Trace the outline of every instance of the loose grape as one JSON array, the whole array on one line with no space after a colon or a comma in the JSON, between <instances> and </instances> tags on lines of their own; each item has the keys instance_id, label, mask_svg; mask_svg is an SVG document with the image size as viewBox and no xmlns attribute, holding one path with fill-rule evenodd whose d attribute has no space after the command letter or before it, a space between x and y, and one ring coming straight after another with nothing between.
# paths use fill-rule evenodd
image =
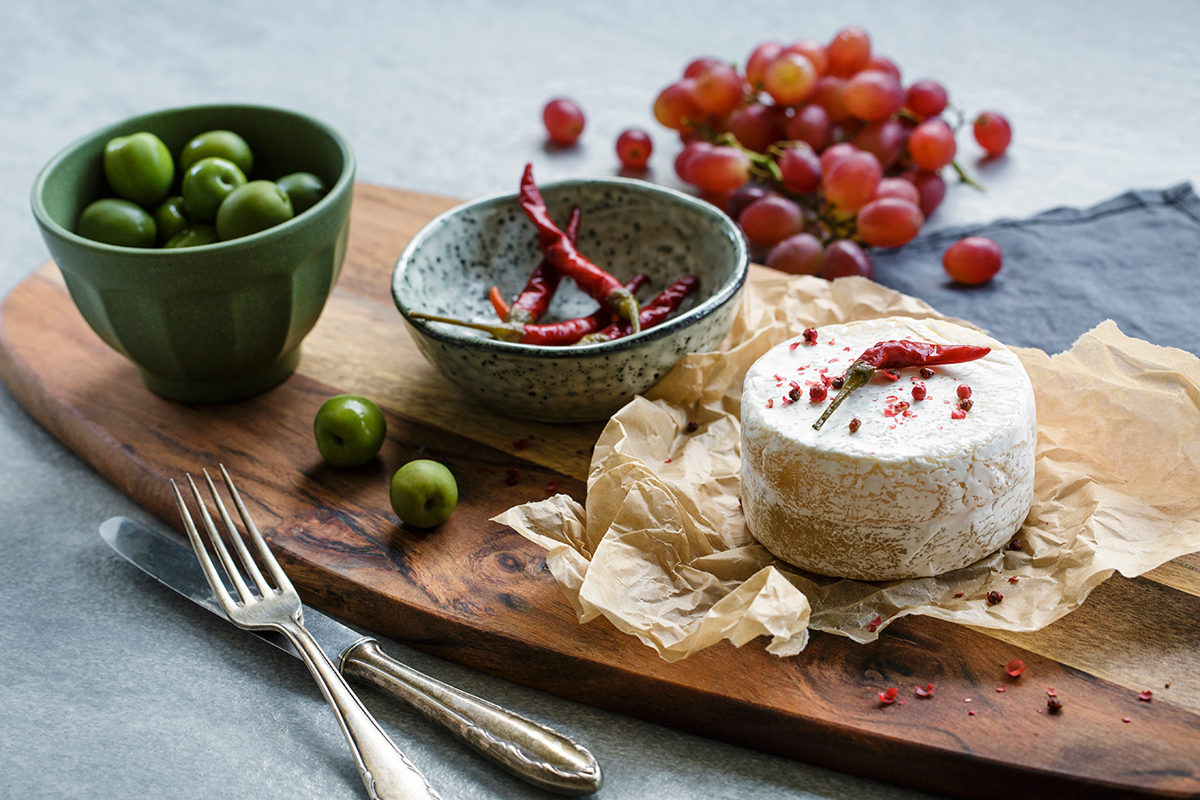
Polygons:
<instances>
[{"instance_id":1,"label":"loose grape","mask_svg":"<svg viewBox=\"0 0 1200 800\"><path fill-rule=\"evenodd\" d=\"M832 242L825 247L822 261L821 276L830 280L841 277L858 276L873 279L873 266L869 258L859 245L852 241L843 239Z\"/></svg>"},{"instance_id":2,"label":"loose grape","mask_svg":"<svg viewBox=\"0 0 1200 800\"><path fill-rule=\"evenodd\" d=\"M766 263L768 267L792 274L820 275L822 266L823 250L820 241L812 233L802 232L781 241L770 251Z\"/></svg>"},{"instance_id":3,"label":"loose grape","mask_svg":"<svg viewBox=\"0 0 1200 800\"><path fill-rule=\"evenodd\" d=\"M625 168L633 170L640 170L645 168L652 151L652 142L648 133L641 129L631 128L620 133L616 141L616 151L619 159Z\"/></svg>"},{"instance_id":4,"label":"loose grape","mask_svg":"<svg viewBox=\"0 0 1200 800\"><path fill-rule=\"evenodd\" d=\"M924 218L916 204L907 200L891 197L885 197L872 200L860 209L857 216L857 235L867 244L880 247L899 247L911 241L919 233Z\"/></svg>"},{"instance_id":5,"label":"loose grape","mask_svg":"<svg viewBox=\"0 0 1200 800\"><path fill-rule=\"evenodd\" d=\"M694 80L689 78L668 86L660 92L654 103L653 112L658 122L665 127L678 131L684 131L692 126L688 123L698 121L703 113L694 99Z\"/></svg>"},{"instance_id":6,"label":"loose grape","mask_svg":"<svg viewBox=\"0 0 1200 800\"><path fill-rule=\"evenodd\" d=\"M808 144L801 143L786 149L779 157L778 163L785 188L798 194L803 194L815 191L819 188L822 174L820 159Z\"/></svg>"},{"instance_id":7,"label":"loose grape","mask_svg":"<svg viewBox=\"0 0 1200 800\"><path fill-rule=\"evenodd\" d=\"M953 162L956 152L956 144L953 129L941 118L933 118L920 123L911 133L908 140L908 150L914 164L928 171L936 171Z\"/></svg>"},{"instance_id":8,"label":"loose grape","mask_svg":"<svg viewBox=\"0 0 1200 800\"><path fill-rule=\"evenodd\" d=\"M762 88L767 65L782 53L783 45L777 41L768 41L760 44L753 50L746 62L745 72L747 81L752 87Z\"/></svg>"},{"instance_id":9,"label":"loose grape","mask_svg":"<svg viewBox=\"0 0 1200 800\"><path fill-rule=\"evenodd\" d=\"M1004 154L1011 142L1012 132L1010 124L1004 116L996 112L982 112L973 123L973 131L975 139L990 157L997 157Z\"/></svg>"},{"instance_id":10,"label":"loose grape","mask_svg":"<svg viewBox=\"0 0 1200 800\"><path fill-rule=\"evenodd\" d=\"M951 278L957 282L969 285L978 285L990 280L1001 270L1003 259L1002 250L998 243L987 237L969 236L961 239L950 246L943 254L943 266Z\"/></svg>"},{"instance_id":11,"label":"loose grape","mask_svg":"<svg viewBox=\"0 0 1200 800\"><path fill-rule=\"evenodd\" d=\"M810 102L797 109L793 116L789 118L785 130L786 137L790 140L807 142L814 150L823 150L830 141L831 123L828 112L821 105Z\"/></svg>"},{"instance_id":12,"label":"loose grape","mask_svg":"<svg viewBox=\"0 0 1200 800\"><path fill-rule=\"evenodd\" d=\"M799 206L792 200L779 196L767 196L752 203L745 208L738 217L738 221L746 236L752 243L765 246L772 246L800 232L803 220L803 215Z\"/></svg>"},{"instance_id":13,"label":"loose grape","mask_svg":"<svg viewBox=\"0 0 1200 800\"><path fill-rule=\"evenodd\" d=\"M904 90L896 77L886 72L875 70L865 70L856 74L847 81L842 92L843 101L847 111L853 116L868 122L882 121L890 117L904 105Z\"/></svg>"},{"instance_id":14,"label":"loose grape","mask_svg":"<svg viewBox=\"0 0 1200 800\"><path fill-rule=\"evenodd\" d=\"M575 102L566 98L556 98L549 101L543 109L543 121L551 141L558 145L569 146L574 144L582 134L585 124L585 118L582 110Z\"/></svg>"},{"instance_id":15,"label":"loose grape","mask_svg":"<svg viewBox=\"0 0 1200 800\"><path fill-rule=\"evenodd\" d=\"M947 92L943 86L936 81L928 79L922 79L913 83L906 92L905 105L913 114L922 120L937 116L946 108L948 100Z\"/></svg>"},{"instance_id":16,"label":"loose grape","mask_svg":"<svg viewBox=\"0 0 1200 800\"><path fill-rule=\"evenodd\" d=\"M731 192L743 186L749 179L750 159L743 151L735 147L722 145L697 153L691 160L687 169L690 181L699 188L711 192Z\"/></svg>"},{"instance_id":17,"label":"loose grape","mask_svg":"<svg viewBox=\"0 0 1200 800\"><path fill-rule=\"evenodd\" d=\"M880 181L873 199L880 199L886 197L892 197L907 201L919 207L921 203L921 195L915 184L909 180L901 177L885 177Z\"/></svg>"},{"instance_id":18,"label":"loose grape","mask_svg":"<svg viewBox=\"0 0 1200 800\"><path fill-rule=\"evenodd\" d=\"M869 35L860 27L849 27L838 32L826 48L829 65L828 74L840 77L848 77L862 70L868 63L871 53L871 43Z\"/></svg>"},{"instance_id":19,"label":"loose grape","mask_svg":"<svg viewBox=\"0 0 1200 800\"><path fill-rule=\"evenodd\" d=\"M855 146L876 156L885 170L895 164L903 153L908 137L908 129L896 119L886 119L866 126L855 135L852 142Z\"/></svg>"},{"instance_id":20,"label":"loose grape","mask_svg":"<svg viewBox=\"0 0 1200 800\"><path fill-rule=\"evenodd\" d=\"M784 52L766 67L763 78L764 90L780 105L794 105L806 99L812 92L818 77L816 68L804 55Z\"/></svg>"},{"instance_id":21,"label":"loose grape","mask_svg":"<svg viewBox=\"0 0 1200 800\"><path fill-rule=\"evenodd\" d=\"M826 202L832 205L839 211L853 214L869 202L874 195L882 176L882 168L877 158L872 154L859 150L839 160L824 174L823 185Z\"/></svg>"},{"instance_id":22,"label":"loose grape","mask_svg":"<svg viewBox=\"0 0 1200 800\"><path fill-rule=\"evenodd\" d=\"M765 152L769 146L786 137L786 118L783 108L756 103L745 107L736 113L730 123L730 131L744 147L759 153Z\"/></svg>"},{"instance_id":23,"label":"loose grape","mask_svg":"<svg viewBox=\"0 0 1200 800\"><path fill-rule=\"evenodd\" d=\"M695 78L693 94L696 103L703 112L718 116L730 113L741 103L744 93L744 87L742 79L734 69L726 64L718 63L699 73Z\"/></svg>"}]
</instances>

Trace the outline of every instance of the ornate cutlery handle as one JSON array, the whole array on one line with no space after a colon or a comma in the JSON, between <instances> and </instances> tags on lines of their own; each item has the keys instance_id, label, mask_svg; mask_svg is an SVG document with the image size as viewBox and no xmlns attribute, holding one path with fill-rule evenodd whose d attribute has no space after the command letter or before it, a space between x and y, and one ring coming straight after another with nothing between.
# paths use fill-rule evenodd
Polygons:
<instances>
[{"instance_id":1,"label":"ornate cutlery handle","mask_svg":"<svg viewBox=\"0 0 1200 800\"><path fill-rule=\"evenodd\" d=\"M334 710L357 764L369 796L374 800L440 800L439 796L429 785L425 778L408 760L381 728L303 625L286 625L279 628L294 644L319 685L324 696Z\"/></svg>"},{"instance_id":2,"label":"ornate cutlery handle","mask_svg":"<svg viewBox=\"0 0 1200 800\"><path fill-rule=\"evenodd\" d=\"M341 666L344 674L365 682L410 704L431 720L445 726L460 739L516 776L538 787L563 794L583 795L597 792L602 784L602 774L598 763L588 750L555 731L460 690L453 688L396 661L385 654L374 639L365 639L344 653Z\"/></svg>"}]
</instances>

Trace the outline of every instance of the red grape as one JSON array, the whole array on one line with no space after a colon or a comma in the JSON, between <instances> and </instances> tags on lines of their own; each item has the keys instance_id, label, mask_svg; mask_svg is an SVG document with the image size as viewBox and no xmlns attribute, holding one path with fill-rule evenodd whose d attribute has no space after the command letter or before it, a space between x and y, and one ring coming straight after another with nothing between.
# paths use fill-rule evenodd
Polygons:
<instances>
[{"instance_id":1,"label":"red grape","mask_svg":"<svg viewBox=\"0 0 1200 800\"><path fill-rule=\"evenodd\" d=\"M991 239L979 236L968 236L957 241L948 248L943 255L943 266L952 279L960 283L971 285L982 284L992 279L1001 269L1003 260L1002 251L998 243Z\"/></svg>"},{"instance_id":2,"label":"red grape","mask_svg":"<svg viewBox=\"0 0 1200 800\"><path fill-rule=\"evenodd\" d=\"M736 147L723 145L700 151L687 163L687 170L690 182L701 189L710 192L731 192L743 186L749 179L750 160L746 154Z\"/></svg>"},{"instance_id":3,"label":"red grape","mask_svg":"<svg viewBox=\"0 0 1200 800\"><path fill-rule=\"evenodd\" d=\"M788 148L778 158L778 163L785 188L798 194L803 194L815 191L819 188L822 174L821 161L812 148L802 143Z\"/></svg>"},{"instance_id":4,"label":"red grape","mask_svg":"<svg viewBox=\"0 0 1200 800\"><path fill-rule=\"evenodd\" d=\"M900 121L888 119L878 122L874 122L866 126L853 137L853 144L860 149L874 154L880 161L885 170L894 165L903 153L908 135L908 130Z\"/></svg>"},{"instance_id":5,"label":"red grape","mask_svg":"<svg viewBox=\"0 0 1200 800\"><path fill-rule=\"evenodd\" d=\"M880 247L898 247L911 241L919 232L924 220L919 208L915 203L893 197L885 197L872 200L860 209L857 216L857 235L867 244Z\"/></svg>"},{"instance_id":6,"label":"red grape","mask_svg":"<svg viewBox=\"0 0 1200 800\"><path fill-rule=\"evenodd\" d=\"M871 53L871 45L870 38L866 31L859 27L850 27L838 32L826 48L829 65L828 70L829 74L840 77L848 77L862 70L868 63Z\"/></svg>"},{"instance_id":7,"label":"red grape","mask_svg":"<svg viewBox=\"0 0 1200 800\"><path fill-rule=\"evenodd\" d=\"M828 60L824 46L814 40L800 40L786 47L783 52L795 53L806 57L813 65L819 75L824 75L828 67Z\"/></svg>"},{"instance_id":8,"label":"red grape","mask_svg":"<svg viewBox=\"0 0 1200 800\"><path fill-rule=\"evenodd\" d=\"M687 122L699 120L703 113L697 104L694 95L695 82L691 78L666 86L655 100L653 111L657 121L665 127L678 131L684 131L691 127Z\"/></svg>"},{"instance_id":9,"label":"red grape","mask_svg":"<svg viewBox=\"0 0 1200 800\"><path fill-rule=\"evenodd\" d=\"M619 159L625 168L633 170L639 170L645 168L653 148L650 136L643 130L635 128L624 130L616 139L616 151Z\"/></svg>"},{"instance_id":10,"label":"red grape","mask_svg":"<svg viewBox=\"0 0 1200 800\"><path fill-rule=\"evenodd\" d=\"M786 137L790 140L806 142L816 150L823 150L830 140L831 124L828 113L822 106L814 103L808 103L798 109L788 120L785 131Z\"/></svg>"},{"instance_id":11,"label":"red grape","mask_svg":"<svg viewBox=\"0 0 1200 800\"><path fill-rule=\"evenodd\" d=\"M951 163L954 159L956 152L956 144L953 129L941 118L933 118L920 123L911 133L908 140L908 150L913 162L924 170L935 171Z\"/></svg>"},{"instance_id":12,"label":"red grape","mask_svg":"<svg viewBox=\"0 0 1200 800\"><path fill-rule=\"evenodd\" d=\"M847 80L842 93L843 100L846 110L854 117L869 122L881 121L889 118L902 107L904 100L904 91L898 79L889 73L875 70L863 70Z\"/></svg>"},{"instance_id":13,"label":"red grape","mask_svg":"<svg viewBox=\"0 0 1200 800\"><path fill-rule=\"evenodd\" d=\"M690 62L686 67L683 74L683 78L696 78L703 72L717 65L726 65L723 61L714 57L700 57Z\"/></svg>"},{"instance_id":14,"label":"red grape","mask_svg":"<svg viewBox=\"0 0 1200 800\"><path fill-rule=\"evenodd\" d=\"M920 208L921 196L915 184L907 179L899 177L885 177L880 181L873 199L880 199L886 197L892 197L908 201Z\"/></svg>"},{"instance_id":15,"label":"red grape","mask_svg":"<svg viewBox=\"0 0 1200 800\"><path fill-rule=\"evenodd\" d=\"M729 130L743 146L753 151L762 153L772 144L784 138L786 125L786 117L782 108L756 103L739 110L730 121Z\"/></svg>"},{"instance_id":16,"label":"red grape","mask_svg":"<svg viewBox=\"0 0 1200 800\"><path fill-rule=\"evenodd\" d=\"M898 81L901 79L901 73L899 67L889 58L885 56L872 53L864 70L874 70L888 73L895 77Z\"/></svg>"},{"instance_id":17,"label":"red grape","mask_svg":"<svg viewBox=\"0 0 1200 800\"><path fill-rule=\"evenodd\" d=\"M760 44L754 49L747 60L745 68L745 76L748 83L757 89L762 86L767 65L783 52L783 45L777 41L768 41Z\"/></svg>"},{"instance_id":18,"label":"red grape","mask_svg":"<svg viewBox=\"0 0 1200 800\"><path fill-rule=\"evenodd\" d=\"M577 104L567 98L556 98L549 101L543 109L543 122L551 140L555 143L561 145L571 145L575 143L584 129L585 121L584 114Z\"/></svg>"},{"instance_id":19,"label":"red grape","mask_svg":"<svg viewBox=\"0 0 1200 800\"><path fill-rule=\"evenodd\" d=\"M754 244L772 246L787 238L800 232L804 216L799 206L793 201L777 195L771 195L755 201L746 207L738 217L738 221L747 238Z\"/></svg>"},{"instance_id":20,"label":"red grape","mask_svg":"<svg viewBox=\"0 0 1200 800\"><path fill-rule=\"evenodd\" d=\"M973 126L974 137L990 157L997 157L1004 154L1010 143L1012 136L1011 126L1004 116L996 112L983 112L975 120Z\"/></svg>"},{"instance_id":21,"label":"red grape","mask_svg":"<svg viewBox=\"0 0 1200 800\"><path fill-rule=\"evenodd\" d=\"M905 178L912 181L920 195L920 208L926 218L930 217L942 202L946 192L946 184L943 178L937 173L917 170L906 174Z\"/></svg>"},{"instance_id":22,"label":"red grape","mask_svg":"<svg viewBox=\"0 0 1200 800\"><path fill-rule=\"evenodd\" d=\"M851 118L845 106L843 99L843 92L845 81L840 78L826 75L818 78L810 98L812 102L821 106L827 111L830 121L834 123L843 122Z\"/></svg>"},{"instance_id":23,"label":"red grape","mask_svg":"<svg viewBox=\"0 0 1200 800\"><path fill-rule=\"evenodd\" d=\"M747 184L733 192L727 205L726 211L729 216L737 220L743 210L752 203L774 193L762 186L753 184Z\"/></svg>"},{"instance_id":24,"label":"red grape","mask_svg":"<svg viewBox=\"0 0 1200 800\"><path fill-rule=\"evenodd\" d=\"M824 174L823 181L825 200L839 211L845 213L856 212L869 202L874 195L882 176L882 168L877 158L872 154L859 150L835 162Z\"/></svg>"},{"instance_id":25,"label":"red grape","mask_svg":"<svg viewBox=\"0 0 1200 800\"><path fill-rule=\"evenodd\" d=\"M763 85L768 94L780 105L794 105L806 99L812 92L818 77L816 68L805 56L794 53L784 52L768 64L763 74Z\"/></svg>"},{"instance_id":26,"label":"red grape","mask_svg":"<svg viewBox=\"0 0 1200 800\"><path fill-rule=\"evenodd\" d=\"M854 276L861 276L869 279L873 279L873 266L869 258L859 245L850 240L843 239L832 242L825 247L822 261L821 276L830 280L841 277Z\"/></svg>"},{"instance_id":27,"label":"red grape","mask_svg":"<svg viewBox=\"0 0 1200 800\"><path fill-rule=\"evenodd\" d=\"M848 142L840 142L826 148L821 152L820 157L821 168L823 173L827 173L836 162L849 155L858 152L858 148Z\"/></svg>"},{"instance_id":28,"label":"red grape","mask_svg":"<svg viewBox=\"0 0 1200 800\"><path fill-rule=\"evenodd\" d=\"M913 83L906 92L905 105L911 112L922 120L937 116L946 108L948 100L947 92L943 86L936 81L928 79L922 79Z\"/></svg>"},{"instance_id":29,"label":"red grape","mask_svg":"<svg viewBox=\"0 0 1200 800\"><path fill-rule=\"evenodd\" d=\"M695 78L695 84L693 92L694 100L701 110L711 115L724 115L732 111L741 103L744 93L743 81L736 71L728 65L718 63L700 72Z\"/></svg>"},{"instance_id":30,"label":"red grape","mask_svg":"<svg viewBox=\"0 0 1200 800\"><path fill-rule=\"evenodd\" d=\"M822 267L823 251L820 240L810 233L804 232L786 238L771 249L766 261L766 266L791 274L819 275Z\"/></svg>"},{"instance_id":31,"label":"red grape","mask_svg":"<svg viewBox=\"0 0 1200 800\"><path fill-rule=\"evenodd\" d=\"M690 165L692 160L700 153L713 149L713 145L706 141L701 141L690 142L684 147L676 157L674 164L675 170L680 179L688 183L692 183L690 176Z\"/></svg>"}]
</instances>

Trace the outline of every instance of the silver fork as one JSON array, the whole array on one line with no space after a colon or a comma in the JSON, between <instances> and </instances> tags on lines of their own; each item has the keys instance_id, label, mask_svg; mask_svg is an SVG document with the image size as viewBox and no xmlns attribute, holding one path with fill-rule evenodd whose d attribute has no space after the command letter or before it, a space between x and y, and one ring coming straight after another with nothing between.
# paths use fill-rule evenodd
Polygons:
<instances>
[{"instance_id":1,"label":"silver fork","mask_svg":"<svg viewBox=\"0 0 1200 800\"><path fill-rule=\"evenodd\" d=\"M355 759L369 796L381 800L438 800L439 796L384 732L303 625L303 608L300 598L252 520L224 466L220 473L251 541L255 553L270 575L272 582L268 582L227 510L207 470L202 471L220 518L239 556L240 567L228 550L191 475L186 476L209 539L239 597L233 597L227 589L195 525L179 487L171 480L174 493L187 533L210 586L230 621L245 629L273 629L288 637L296 647L334 711ZM255 590L250 589L243 571L248 572Z\"/></svg>"}]
</instances>

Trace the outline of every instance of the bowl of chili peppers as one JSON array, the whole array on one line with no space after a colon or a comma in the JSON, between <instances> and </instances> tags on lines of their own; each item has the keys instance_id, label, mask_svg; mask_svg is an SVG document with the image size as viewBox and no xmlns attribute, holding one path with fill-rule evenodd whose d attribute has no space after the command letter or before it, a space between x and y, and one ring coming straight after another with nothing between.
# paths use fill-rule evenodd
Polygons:
<instances>
[{"instance_id":1,"label":"bowl of chili peppers","mask_svg":"<svg viewBox=\"0 0 1200 800\"><path fill-rule=\"evenodd\" d=\"M538 187L527 165L517 194L494 195L465 203L432 220L404 249L393 274L392 295L419 350L451 381L489 407L515 417L557 423L602 420L662 379L686 353L714 350L728 333L748 273L749 259L744 238L733 221L709 204L671 189L623 178L571 180Z\"/></svg>"}]
</instances>

